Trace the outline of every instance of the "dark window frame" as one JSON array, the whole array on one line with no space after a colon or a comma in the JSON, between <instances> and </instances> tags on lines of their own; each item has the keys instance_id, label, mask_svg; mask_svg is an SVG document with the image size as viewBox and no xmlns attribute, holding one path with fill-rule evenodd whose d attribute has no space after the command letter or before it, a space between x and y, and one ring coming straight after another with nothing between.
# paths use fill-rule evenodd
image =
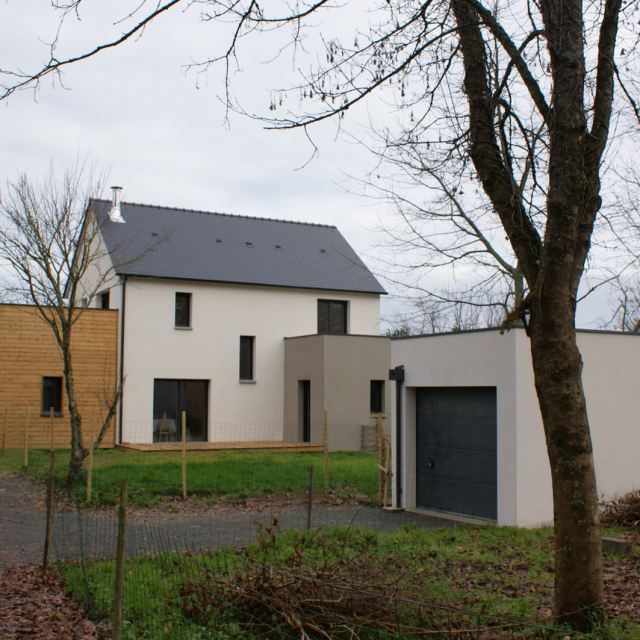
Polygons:
<instances>
[{"instance_id":1,"label":"dark window frame","mask_svg":"<svg viewBox=\"0 0 640 640\"><path fill-rule=\"evenodd\" d=\"M175 292L175 309L174 324L175 328L179 328L183 329L192 327L192 294L189 292ZM186 325L184 322L184 318L178 316L183 312L183 309L179 308L179 299L186 300L187 301L186 310Z\"/></svg>"},{"instance_id":2,"label":"dark window frame","mask_svg":"<svg viewBox=\"0 0 640 640\"><path fill-rule=\"evenodd\" d=\"M100 297L100 308L103 309L110 309L110 290L108 289L105 291L101 292Z\"/></svg>"},{"instance_id":3,"label":"dark window frame","mask_svg":"<svg viewBox=\"0 0 640 640\"><path fill-rule=\"evenodd\" d=\"M240 336L239 355L239 381L244 382L251 382L255 381L255 336ZM248 355L242 350L247 348L248 345L249 353Z\"/></svg>"},{"instance_id":4,"label":"dark window frame","mask_svg":"<svg viewBox=\"0 0 640 640\"><path fill-rule=\"evenodd\" d=\"M370 380L370 415L384 414L385 406L385 380Z\"/></svg>"},{"instance_id":5,"label":"dark window frame","mask_svg":"<svg viewBox=\"0 0 640 640\"><path fill-rule=\"evenodd\" d=\"M63 391L63 376L42 376L42 387L41 402L42 406L41 411L41 417L49 417L52 405L54 409L54 417L63 417L62 409ZM45 401L45 397L47 381L56 381L56 388L54 392L54 400Z\"/></svg>"},{"instance_id":6,"label":"dark window frame","mask_svg":"<svg viewBox=\"0 0 640 640\"><path fill-rule=\"evenodd\" d=\"M318 334L327 335L348 335L348 301L340 300L318 299L317 306ZM342 309L342 320L344 331L338 332L331 331L332 321L332 305L340 305ZM326 331L321 331L320 320L321 308L322 304L327 306L327 314Z\"/></svg>"}]
</instances>

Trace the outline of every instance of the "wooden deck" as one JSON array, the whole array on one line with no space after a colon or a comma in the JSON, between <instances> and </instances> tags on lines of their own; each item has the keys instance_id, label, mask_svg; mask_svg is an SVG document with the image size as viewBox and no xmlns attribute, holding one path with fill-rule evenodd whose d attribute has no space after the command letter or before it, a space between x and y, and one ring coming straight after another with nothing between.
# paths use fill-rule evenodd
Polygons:
<instances>
[{"instance_id":1,"label":"wooden deck","mask_svg":"<svg viewBox=\"0 0 640 640\"><path fill-rule=\"evenodd\" d=\"M187 451L198 451L202 452L209 451L253 450L297 452L320 452L324 451L323 445L297 442L271 441L231 441L227 442L187 442L185 446ZM161 443L125 443L116 445L117 450L155 453L156 452L180 452L182 448L182 442L163 442Z\"/></svg>"}]
</instances>

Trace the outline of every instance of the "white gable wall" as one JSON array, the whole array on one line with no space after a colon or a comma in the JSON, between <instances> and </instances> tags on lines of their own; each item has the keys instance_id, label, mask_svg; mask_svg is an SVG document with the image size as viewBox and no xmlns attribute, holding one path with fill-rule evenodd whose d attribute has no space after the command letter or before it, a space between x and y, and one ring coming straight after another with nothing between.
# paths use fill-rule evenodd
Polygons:
<instances>
[{"instance_id":1,"label":"white gable wall","mask_svg":"<svg viewBox=\"0 0 640 640\"><path fill-rule=\"evenodd\" d=\"M317 299L348 300L348 332L354 334L379 335L379 295L366 294L139 278L128 278L126 286L124 373L126 377L123 404L123 442L152 442L153 378L209 380L209 440L259 440L282 439L284 383L284 338L317 333ZM241 335L255 336L255 384L239 382L239 340ZM191 330L175 329L175 292L192 293Z\"/></svg>"}]
</instances>

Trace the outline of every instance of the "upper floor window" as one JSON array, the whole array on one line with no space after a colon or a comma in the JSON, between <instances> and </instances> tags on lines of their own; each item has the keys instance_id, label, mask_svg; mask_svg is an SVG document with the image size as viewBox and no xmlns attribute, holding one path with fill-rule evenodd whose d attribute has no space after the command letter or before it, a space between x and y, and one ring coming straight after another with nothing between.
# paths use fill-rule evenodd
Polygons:
<instances>
[{"instance_id":1,"label":"upper floor window","mask_svg":"<svg viewBox=\"0 0 640 640\"><path fill-rule=\"evenodd\" d=\"M100 308L103 309L109 309L110 307L110 291L108 290L103 292L100 295Z\"/></svg>"},{"instance_id":2,"label":"upper floor window","mask_svg":"<svg viewBox=\"0 0 640 640\"><path fill-rule=\"evenodd\" d=\"M343 301L318 300L318 334L347 334L347 302Z\"/></svg>"},{"instance_id":3,"label":"upper floor window","mask_svg":"<svg viewBox=\"0 0 640 640\"><path fill-rule=\"evenodd\" d=\"M254 336L240 336L240 350L239 373L239 379L242 381L254 381Z\"/></svg>"},{"instance_id":4,"label":"upper floor window","mask_svg":"<svg viewBox=\"0 0 640 640\"><path fill-rule=\"evenodd\" d=\"M42 388L42 415L48 417L50 414L51 408L53 408L55 416L62 416L62 377L43 377Z\"/></svg>"},{"instance_id":5,"label":"upper floor window","mask_svg":"<svg viewBox=\"0 0 640 640\"><path fill-rule=\"evenodd\" d=\"M384 389L385 385L384 381L378 380L370 380L370 410L371 414L384 413Z\"/></svg>"},{"instance_id":6,"label":"upper floor window","mask_svg":"<svg viewBox=\"0 0 640 640\"><path fill-rule=\"evenodd\" d=\"M175 303L175 326L178 327L187 328L191 327L191 293L186 293L176 292Z\"/></svg>"}]
</instances>

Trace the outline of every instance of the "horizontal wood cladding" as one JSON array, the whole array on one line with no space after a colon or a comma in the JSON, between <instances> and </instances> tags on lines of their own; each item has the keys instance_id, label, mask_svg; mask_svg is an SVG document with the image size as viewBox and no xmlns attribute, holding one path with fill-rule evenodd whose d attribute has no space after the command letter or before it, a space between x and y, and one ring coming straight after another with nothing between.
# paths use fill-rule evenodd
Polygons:
<instances>
[{"instance_id":1,"label":"horizontal wood cladding","mask_svg":"<svg viewBox=\"0 0 640 640\"><path fill-rule=\"evenodd\" d=\"M38 315L34 307L0 304L0 444L4 432L6 411L6 448L23 448L25 443L26 409L29 408L29 448L48 448L51 443L50 417L42 417L42 377L63 377L62 355L51 329ZM77 398L82 420L84 444L88 443L91 413L94 413L94 438L108 412L103 399L115 392L117 381L117 356L118 310L86 309L73 328L72 341L72 361ZM62 417L53 418L54 447L67 449L70 445L70 430L67 399L63 382ZM111 449L116 443L115 420L113 420L100 446Z\"/></svg>"}]
</instances>

